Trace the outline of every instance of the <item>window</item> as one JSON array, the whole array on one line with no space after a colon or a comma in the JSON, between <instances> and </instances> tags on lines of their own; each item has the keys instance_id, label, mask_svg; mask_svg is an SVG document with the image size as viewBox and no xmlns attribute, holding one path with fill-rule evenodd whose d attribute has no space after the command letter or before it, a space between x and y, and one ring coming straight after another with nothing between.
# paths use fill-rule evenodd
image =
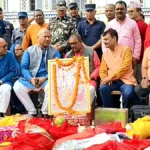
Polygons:
<instances>
[{"instance_id":1,"label":"window","mask_svg":"<svg viewBox=\"0 0 150 150\"><path fill-rule=\"evenodd\" d=\"M30 0L30 11L34 11L35 9L35 0Z\"/></svg>"},{"instance_id":2,"label":"window","mask_svg":"<svg viewBox=\"0 0 150 150\"><path fill-rule=\"evenodd\" d=\"M57 0L52 0L52 10L56 10L56 8Z\"/></svg>"},{"instance_id":3,"label":"window","mask_svg":"<svg viewBox=\"0 0 150 150\"><path fill-rule=\"evenodd\" d=\"M75 0L73 1L77 3L80 10L85 10L85 5L87 1L88 0Z\"/></svg>"}]
</instances>

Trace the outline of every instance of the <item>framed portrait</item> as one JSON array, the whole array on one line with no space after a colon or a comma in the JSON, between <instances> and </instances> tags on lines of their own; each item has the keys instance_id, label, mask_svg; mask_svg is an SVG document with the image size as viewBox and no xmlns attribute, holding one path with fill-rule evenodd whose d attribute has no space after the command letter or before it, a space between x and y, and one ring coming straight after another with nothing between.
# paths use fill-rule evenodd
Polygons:
<instances>
[{"instance_id":1,"label":"framed portrait","mask_svg":"<svg viewBox=\"0 0 150 150\"><path fill-rule=\"evenodd\" d=\"M74 58L61 59L57 59L49 60L48 63L48 88L49 92L48 93L48 97L49 101L48 108L49 115L70 114L74 114L76 113L81 114L85 114L90 112L90 90L89 69L89 58L87 57L72 57Z\"/></svg>"}]
</instances>

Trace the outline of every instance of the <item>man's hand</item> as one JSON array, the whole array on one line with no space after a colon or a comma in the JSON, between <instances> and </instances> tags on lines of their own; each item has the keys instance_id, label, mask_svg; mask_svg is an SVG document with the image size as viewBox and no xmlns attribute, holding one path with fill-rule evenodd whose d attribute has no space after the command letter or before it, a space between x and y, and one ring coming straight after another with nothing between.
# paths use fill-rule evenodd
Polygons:
<instances>
[{"instance_id":1,"label":"man's hand","mask_svg":"<svg viewBox=\"0 0 150 150\"><path fill-rule=\"evenodd\" d=\"M4 84L3 83L0 79L0 85Z\"/></svg>"},{"instance_id":2,"label":"man's hand","mask_svg":"<svg viewBox=\"0 0 150 150\"><path fill-rule=\"evenodd\" d=\"M136 65L138 60L136 58L132 57L132 61L133 69Z\"/></svg>"},{"instance_id":3,"label":"man's hand","mask_svg":"<svg viewBox=\"0 0 150 150\"><path fill-rule=\"evenodd\" d=\"M63 46L58 46L57 50L60 52L61 52L66 48Z\"/></svg>"},{"instance_id":4,"label":"man's hand","mask_svg":"<svg viewBox=\"0 0 150 150\"><path fill-rule=\"evenodd\" d=\"M48 79L44 77L40 77L42 78L37 78L39 79L38 84L38 86L40 86Z\"/></svg>"},{"instance_id":5,"label":"man's hand","mask_svg":"<svg viewBox=\"0 0 150 150\"><path fill-rule=\"evenodd\" d=\"M95 80L95 78L91 76L90 77L91 80Z\"/></svg>"},{"instance_id":6,"label":"man's hand","mask_svg":"<svg viewBox=\"0 0 150 150\"><path fill-rule=\"evenodd\" d=\"M39 88L38 81L39 83L39 79L37 78L31 78L30 82L35 88Z\"/></svg>"},{"instance_id":7,"label":"man's hand","mask_svg":"<svg viewBox=\"0 0 150 150\"><path fill-rule=\"evenodd\" d=\"M109 84L110 86L111 82L111 78L109 77L105 77L102 81L100 85L102 85Z\"/></svg>"}]
</instances>

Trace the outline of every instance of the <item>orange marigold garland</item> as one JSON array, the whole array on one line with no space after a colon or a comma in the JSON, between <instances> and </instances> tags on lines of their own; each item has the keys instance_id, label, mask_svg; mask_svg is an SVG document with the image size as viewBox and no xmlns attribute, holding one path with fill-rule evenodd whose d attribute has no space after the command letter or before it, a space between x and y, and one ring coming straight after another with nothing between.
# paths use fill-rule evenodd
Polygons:
<instances>
[{"instance_id":1,"label":"orange marigold garland","mask_svg":"<svg viewBox=\"0 0 150 150\"><path fill-rule=\"evenodd\" d=\"M56 102L56 103L60 109L67 111L70 114L79 114L74 110L72 110L72 109L75 104L78 94L78 89L80 77L80 70L82 65L82 69L83 71L84 77L86 80L86 82L89 82L90 81L86 73L86 71L84 63L84 57L78 57L78 60L77 59L77 57L73 57L71 61L67 62L65 62L65 63L60 60L57 58L55 59L58 66L62 66L67 67L71 65L73 65L73 63L77 61L78 62L77 70L76 75L76 82L75 86L72 100L70 105L67 107L62 106L62 105L59 99L58 95L57 84L57 79L56 66L54 63L52 67L53 71L53 79L54 85L53 83L54 87L54 94ZM59 113L62 114L64 113ZM69 68L68 70L70 70Z\"/></svg>"}]
</instances>

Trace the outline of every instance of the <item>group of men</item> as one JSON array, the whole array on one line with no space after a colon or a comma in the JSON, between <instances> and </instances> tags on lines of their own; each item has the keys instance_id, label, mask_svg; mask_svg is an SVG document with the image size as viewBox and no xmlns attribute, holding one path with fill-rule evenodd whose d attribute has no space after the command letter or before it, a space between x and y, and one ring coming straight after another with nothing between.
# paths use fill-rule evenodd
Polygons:
<instances>
[{"instance_id":1,"label":"group of men","mask_svg":"<svg viewBox=\"0 0 150 150\"><path fill-rule=\"evenodd\" d=\"M147 25L141 17L141 6L135 2L132 1L128 11L129 17L126 16L127 12L127 4L123 1L118 1L115 5L111 4L108 4L105 9L105 14L108 19L106 23L95 18L96 12L96 4L85 4L85 18L79 16L79 9L77 3L71 3L68 5L70 16L67 15L67 8L65 0L59 0L56 7L57 17L52 18L49 20L49 24L45 23L43 10L38 9L34 11L34 18L29 18L26 12L18 12L18 18L20 26L13 31L10 40L8 41L5 37L7 31L4 24L4 30L0 28L0 108L0 113L5 114L10 100L10 95L12 87L17 96L30 115L36 115L37 111L29 95L29 91L38 91L43 90L45 94L41 110L44 117L47 117L48 111L48 89L47 82L48 78L47 63L48 59L61 58L70 58L74 56L82 56L89 57L89 73L91 81L90 86L90 99L92 104L98 87L99 86L98 92L100 93L104 107L114 107L111 92L115 90L119 90L123 98L123 107L130 108L133 103L134 88L138 97L143 101L148 97L149 91L149 86L145 87L145 82L148 82L149 70L149 48L147 48L144 54L144 41L147 47L150 40L149 33L146 33ZM9 41L13 44L9 50ZM98 86L97 82L100 76L100 83ZM29 24L34 20L35 24ZM145 33L147 38L145 40ZM138 81L139 86L136 85ZM4 23L3 19L0 20ZM142 69L142 76L141 73L141 67Z\"/></svg>"}]
</instances>

